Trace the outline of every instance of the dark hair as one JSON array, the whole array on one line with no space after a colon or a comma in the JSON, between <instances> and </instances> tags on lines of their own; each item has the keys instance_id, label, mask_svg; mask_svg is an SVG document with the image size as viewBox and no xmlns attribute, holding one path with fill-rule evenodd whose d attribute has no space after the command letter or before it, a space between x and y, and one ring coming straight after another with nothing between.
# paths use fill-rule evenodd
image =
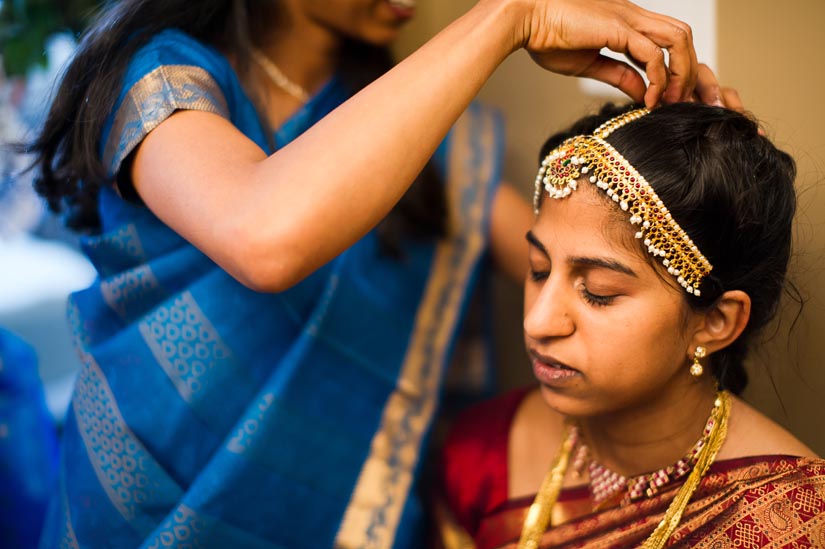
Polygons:
<instances>
[{"instance_id":1,"label":"dark hair","mask_svg":"<svg viewBox=\"0 0 825 549\"><path fill-rule=\"evenodd\" d=\"M99 230L100 224L97 208L99 189L109 183L99 155L99 143L105 121L115 104L126 68L133 54L153 36L164 29L174 28L235 56L241 81L248 84L249 47L263 37L273 16L276 2L255 0L122 0L108 3L83 37L73 58L67 68L40 133L24 150L34 155L35 189L46 199L53 212L66 211L66 225L76 230L93 232ZM444 235L446 223L445 197L436 170L429 164L401 201L386 218L379 230L379 237L387 250L397 250L404 235L435 237ZM393 62L388 50L346 39L339 62L343 82L353 94L388 70ZM250 86L246 85L251 97L261 111L260 102Z\"/></svg>"},{"instance_id":2,"label":"dark hair","mask_svg":"<svg viewBox=\"0 0 825 549\"><path fill-rule=\"evenodd\" d=\"M751 298L751 314L747 327L735 342L712 356L711 368L721 386L739 395L748 383L743 361L755 336L776 314L785 285L792 241L792 223L796 208L794 182L796 171L794 160L760 134L758 124L747 116L727 109L694 103L678 103L657 108L647 115L615 131L607 139L650 183L673 216L713 266L712 274L702 282L700 298L684 292L685 299L691 308L698 311L709 309L726 290L742 290ZM637 106L616 107L608 104L599 114L581 119L568 130L551 137L542 148L541 159L570 135L590 134L602 122Z\"/></svg>"}]
</instances>

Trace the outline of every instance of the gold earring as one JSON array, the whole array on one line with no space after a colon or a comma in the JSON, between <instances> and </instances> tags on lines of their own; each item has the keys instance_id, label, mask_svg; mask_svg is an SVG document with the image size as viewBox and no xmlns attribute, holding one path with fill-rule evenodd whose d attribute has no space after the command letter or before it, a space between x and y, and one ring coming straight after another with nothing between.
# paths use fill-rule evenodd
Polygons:
<instances>
[{"instance_id":1,"label":"gold earring","mask_svg":"<svg viewBox=\"0 0 825 549\"><path fill-rule=\"evenodd\" d=\"M702 364L700 363L700 359L706 357L706 351L705 347L701 346L697 346L695 350L694 355L693 362L690 368L690 374L695 377L700 377L704 371Z\"/></svg>"}]
</instances>

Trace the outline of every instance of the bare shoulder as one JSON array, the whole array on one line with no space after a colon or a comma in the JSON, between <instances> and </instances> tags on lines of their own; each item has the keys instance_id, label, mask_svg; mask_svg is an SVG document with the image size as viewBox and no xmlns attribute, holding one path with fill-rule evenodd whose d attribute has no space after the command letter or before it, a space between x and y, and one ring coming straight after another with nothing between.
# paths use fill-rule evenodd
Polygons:
<instances>
[{"instance_id":1,"label":"bare shoulder","mask_svg":"<svg viewBox=\"0 0 825 549\"><path fill-rule=\"evenodd\" d=\"M730 418L727 438L724 445L719 454L719 459L726 459L764 455L785 455L801 457L819 457L816 453L787 430L760 412L738 397L733 397L733 404Z\"/></svg>"},{"instance_id":2,"label":"bare shoulder","mask_svg":"<svg viewBox=\"0 0 825 549\"><path fill-rule=\"evenodd\" d=\"M564 432L564 418L548 407L541 395L539 389L535 389L526 396L520 405L513 419L508 442L508 495L511 499L535 494L561 443Z\"/></svg>"}]
</instances>

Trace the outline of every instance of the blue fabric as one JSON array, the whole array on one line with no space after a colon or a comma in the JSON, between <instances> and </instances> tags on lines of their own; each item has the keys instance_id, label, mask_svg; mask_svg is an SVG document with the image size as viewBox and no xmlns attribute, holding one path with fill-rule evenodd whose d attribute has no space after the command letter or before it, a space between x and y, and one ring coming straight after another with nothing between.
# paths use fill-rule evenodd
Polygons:
<instances>
[{"instance_id":1,"label":"blue fabric","mask_svg":"<svg viewBox=\"0 0 825 549\"><path fill-rule=\"evenodd\" d=\"M54 422L46 407L42 385L38 374L36 357L32 348L11 332L0 328L0 543L3 547L28 548L37 546L49 498L52 493L57 470L58 447Z\"/></svg>"},{"instance_id":2,"label":"blue fabric","mask_svg":"<svg viewBox=\"0 0 825 549\"><path fill-rule=\"evenodd\" d=\"M335 542L374 442L402 373L421 303L430 286L437 251L434 243L408 243L401 261L382 255L374 232L296 286L279 294L259 294L238 283L144 208L125 202L109 187L99 197L104 232L82 243L100 276L92 286L69 297L69 315L83 362L65 427L59 493L54 499L41 547L331 547ZM177 109L200 109L224 116L266 151L268 139L226 58L178 31L164 31L136 54L126 74L122 93L102 139L101 151L112 176L144 135ZM423 394L438 399L442 364L447 361L483 255L468 251L483 234L454 236L454 266L442 261L442 272L463 274L443 283L445 306L456 311L438 344L445 350L424 367L438 378ZM299 135L348 97L335 78L274 135L281 146ZM495 158L485 180L466 184L455 208L477 211L475 232L485 232L491 191L498 178L499 138L494 138ZM413 486L403 489L400 518L391 527L392 543L399 547L418 545L422 514ZM446 167L453 142L448 139L437 152L438 164ZM500 135L497 119L476 105L478 118L496 120L484 130ZM390 520L383 511L373 513L378 527ZM423 439L425 444L430 417L424 414ZM417 407L418 395L402 395Z\"/></svg>"}]
</instances>

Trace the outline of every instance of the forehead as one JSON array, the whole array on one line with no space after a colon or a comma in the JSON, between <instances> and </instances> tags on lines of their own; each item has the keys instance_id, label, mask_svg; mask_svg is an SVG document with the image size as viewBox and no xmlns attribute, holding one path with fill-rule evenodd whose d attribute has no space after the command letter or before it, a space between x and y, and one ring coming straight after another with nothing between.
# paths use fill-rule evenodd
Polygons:
<instances>
[{"instance_id":1,"label":"forehead","mask_svg":"<svg viewBox=\"0 0 825 549\"><path fill-rule=\"evenodd\" d=\"M621 210L608 198L590 183L581 182L577 189L564 199L554 199L545 195L531 231L547 251L552 262L562 264L571 259L596 258L620 263L633 271L640 282L650 288L659 288L669 294L676 294L683 297L684 292L662 266L648 253L634 236L634 228Z\"/></svg>"},{"instance_id":2,"label":"forehead","mask_svg":"<svg viewBox=\"0 0 825 549\"><path fill-rule=\"evenodd\" d=\"M544 244L558 250L571 250L570 255L583 255L584 250L610 250L613 254L639 261L645 261L643 250L634 237L633 227L625 218L622 211L609 199L584 178L579 181L578 189L564 199L553 199L545 194L542 198L538 215L534 223L533 232Z\"/></svg>"}]
</instances>

